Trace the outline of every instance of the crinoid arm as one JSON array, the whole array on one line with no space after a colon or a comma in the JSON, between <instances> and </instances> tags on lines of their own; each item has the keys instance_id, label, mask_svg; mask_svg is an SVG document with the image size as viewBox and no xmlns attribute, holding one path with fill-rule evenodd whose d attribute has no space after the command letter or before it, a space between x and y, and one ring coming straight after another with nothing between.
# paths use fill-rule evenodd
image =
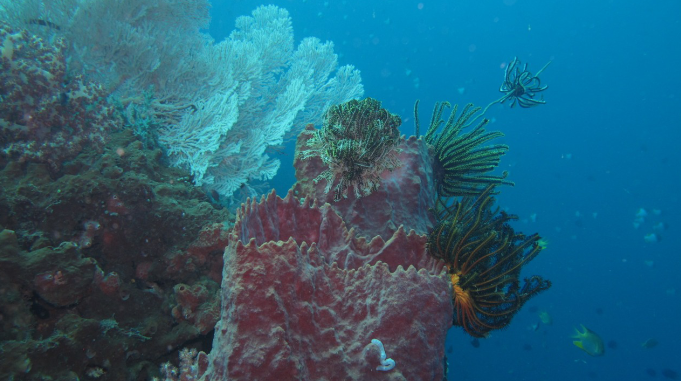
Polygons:
<instances>
[{"instance_id":1,"label":"crinoid arm","mask_svg":"<svg viewBox=\"0 0 681 381\"><path fill-rule=\"evenodd\" d=\"M429 128L424 138L426 142L434 147L434 171L438 195L444 197L476 195L480 194L485 187L492 184L496 185L501 184L513 185L513 183L505 180L506 175L497 176L488 174L498 166L502 155L508 150L508 146L503 144L487 145L488 141L505 136L502 132L496 131L491 132L484 130L489 121L485 118L468 132L463 132L479 114L480 108L468 103L457 116L458 105L454 105L446 122L442 117L445 109L451 107L450 102L440 102L435 105ZM415 107L415 124L419 130L418 101Z\"/></svg>"},{"instance_id":2,"label":"crinoid arm","mask_svg":"<svg viewBox=\"0 0 681 381\"><path fill-rule=\"evenodd\" d=\"M440 215L440 222L429 236L428 249L431 255L446 262L453 286L454 324L463 327L466 332L475 337L485 337L490 331L505 328L527 300L550 287L550 282L539 276L532 276L521 281L520 276L521 268L537 256L543 248L538 243L540 237L536 234L529 236L514 231L508 223L517 218L494 207L493 185L489 185L481 195L465 197L455 203L444 213Z\"/></svg>"}]
</instances>

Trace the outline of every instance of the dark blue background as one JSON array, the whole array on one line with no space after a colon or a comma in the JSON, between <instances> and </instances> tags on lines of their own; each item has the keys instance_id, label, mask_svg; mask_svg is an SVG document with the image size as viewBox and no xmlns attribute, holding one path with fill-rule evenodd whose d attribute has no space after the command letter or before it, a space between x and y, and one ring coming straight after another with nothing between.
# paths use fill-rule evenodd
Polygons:
<instances>
[{"instance_id":1,"label":"dark blue background","mask_svg":"<svg viewBox=\"0 0 681 381\"><path fill-rule=\"evenodd\" d=\"M422 118L428 119L435 100L484 106L499 97L498 88L503 77L502 66L516 56L535 72L550 60L554 61L541 76L549 88L544 94L547 104L533 109L511 109L506 105L493 106L487 115L495 121L488 128L503 131L512 150L503 158L501 169L508 170L516 186L505 188L499 198L500 205L521 217L515 227L527 233L539 232L549 240L549 248L524 270L526 275L541 274L554 281L552 289L530 301L505 331L495 332L476 349L461 329L453 328L447 341L451 380L579 380L591 378L603 380L649 380L648 368L661 378L663 368L681 373L681 302L679 214L681 111L680 75L681 1L522 1L326 1L270 1L291 12L296 40L311 36L333 41L342 64L353 64L362 71L365 95L377 98L392 112L403 116L403 134L413 133L413 103L420 98ZM237 16L249 14L260 2L250 1L214 1L211 33L219 40L230 34ZM593 359L572 345L571 334L582 323L611 343L603 357ZM282 168L272 184L282 194L293 182L291 148L281 157ZM528 328L538 322L538 310L548 310L554 322L535 331ZM662 239L657 243L646 243L642 237L663 221L668 229L656 232ZM644 208L652 215L637 229L633 224L637 209ZM654 337L661 343L653 349L641 348L641 342ZM652 216L653 208L661 211L660 216ZM536 222L529 221L536 212Z\"/></svg>"}]
</instances>

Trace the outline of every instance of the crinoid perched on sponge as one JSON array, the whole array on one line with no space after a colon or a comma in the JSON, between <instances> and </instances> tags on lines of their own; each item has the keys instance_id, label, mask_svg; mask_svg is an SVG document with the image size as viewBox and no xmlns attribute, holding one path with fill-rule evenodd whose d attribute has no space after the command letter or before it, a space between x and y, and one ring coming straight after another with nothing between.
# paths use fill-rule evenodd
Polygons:
<instances>
[{"instance_id":1,"label":"crinoid perched on sponge","mask_svg":"<svg viewBox=\"0 0 681 381\"><path fill-rule=\"evenodd\" d=\"M326 180L326 194L330 191L334 183L334 201L348 197L348 190L353 187L356 198L369 195L379 187L381 173L386 170L391 171L399 166L397 147L400 135L398 128L401 123L400 117L381 108L381 102L371 98L366 98L360 101L354 100L331 107L327 113L322 129L314 132L314 137L307 142L311 149L303 153L302 160L319 155L328 168L315 178L315 182Z\"/></svg>"}]
</instances>

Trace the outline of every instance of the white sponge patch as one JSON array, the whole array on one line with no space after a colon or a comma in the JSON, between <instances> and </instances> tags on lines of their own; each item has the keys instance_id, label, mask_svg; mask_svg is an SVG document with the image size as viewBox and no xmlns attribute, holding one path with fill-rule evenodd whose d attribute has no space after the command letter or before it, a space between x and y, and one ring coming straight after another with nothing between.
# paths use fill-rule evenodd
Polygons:
<instances>
[{"instance_id":1,"label":"white sponge patch","mask_svg":"<svg viewBox=\"0 0 681 381\"><path fill-rule=\"evenodd\" d=\"M380 360L382 364L376 368L376 370L383 371L389 371L393 369L396 364L394 360L390 358L386 358L386 353L383 345L381 341L377 339L372 339L370 344L365 347L365 351L369 349L373 346L376 346L379 351Z\"/></svg>"}]
</instances>

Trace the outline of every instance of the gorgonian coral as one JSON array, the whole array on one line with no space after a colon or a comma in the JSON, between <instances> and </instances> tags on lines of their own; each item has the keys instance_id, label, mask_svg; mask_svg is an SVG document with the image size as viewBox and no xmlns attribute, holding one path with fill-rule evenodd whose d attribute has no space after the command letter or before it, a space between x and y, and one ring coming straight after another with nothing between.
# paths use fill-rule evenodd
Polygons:
<instances>
[{"instance_id":1,"label":"gorgonian coral","mask_svg":"<svg viewBox=\"0 0 681 381\"><path fill-rule=\"evenodd\" d=\"M352 187L357 198L371 194L379 186L381 173L387 170L391 171L399 166L397 145L400 135L398 128L401 123L401 118L380 107L382 103L369 97L363 100L354 100L331 107L327 113L322 128L313 132L314 136L308 142L309 149L300 155L303 160L317 155L329 167L314 179L315 183L323 180L327 182L325 193L329 192L335 183L334 196L335 201L348 197L348 190Z\"/></svg>"}]
</instances>

